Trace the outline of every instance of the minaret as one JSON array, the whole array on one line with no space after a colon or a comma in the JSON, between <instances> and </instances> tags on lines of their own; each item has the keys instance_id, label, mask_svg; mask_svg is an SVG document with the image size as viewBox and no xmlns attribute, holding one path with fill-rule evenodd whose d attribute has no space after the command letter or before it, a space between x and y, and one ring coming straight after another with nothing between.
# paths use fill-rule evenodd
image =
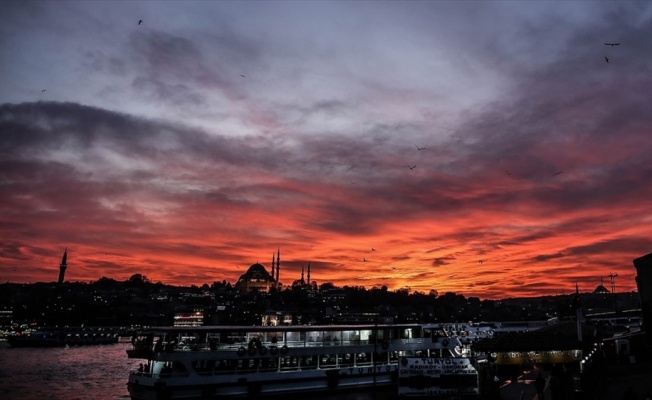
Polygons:
<instances>
[{"instance_id":1,"label":"minaret","mask_svg":"<svg viewBox=\"0 0 652 400\"><path fill-rule=\"evenodd\" d=\"M60 266L59 276L58 281L59 284L62 284L64 281L65 272L67 267L67 247L64 252Z\"/></svg>"},{"instance_id":2,"label":"minaret","mask_svg":"<svg viewBox=\"0 0 652 400\"><path fill-rule=\"evenodd\" d=\"M272 259L271 276L273 280L275 276L275 256L273 253Z\"/></svg>"},{"instance_id":3,"label":"minaret","mask_svg":"<svg viewBox=\"0 0 652 400\"><path fill-rule=\"evenodd\" d=\"M277 262L276 273L276 282L279 283L280 262L280 248L278 248L277 253L276 264Z\"/></svg>"},{"instance_id":4,"label":"minaret","mask_svg":"<svg viewBox=\"0 0 652 400\"><path fill-rule=\"evenodd\" d=\"M301 280L301 285L305 285L304 276L304 271L305 267L302 266L301 278L300 282Z\"/></svg>"},{"instance_id":5,"label":"minaret","mask_svg":"<svg viewBox=\"0 0 652 400\"><path fill-rule=\"evenodd\" d=\"M309 261L307 269L307 283L309 286L310 282L310 261Z\"/></svg>"}]
</instances>

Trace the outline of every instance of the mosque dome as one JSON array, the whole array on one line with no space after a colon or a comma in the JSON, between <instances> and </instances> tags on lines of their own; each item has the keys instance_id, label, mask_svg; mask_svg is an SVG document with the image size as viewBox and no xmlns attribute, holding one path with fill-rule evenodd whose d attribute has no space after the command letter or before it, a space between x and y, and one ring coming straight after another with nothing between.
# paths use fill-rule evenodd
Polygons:
<instances>
[{"instance_id":1,"label":"mosque dome","mask_svg":"<svg viewBox=\"0 0 652 400\"><path fill-rule=\"evenodd\" d=\"M595 294L609 294L610 292L605 286L601 284L600 286L599 284L593 292Z\"/></svg>"},{"instance_id":2,"label":"mosque dome","mask_svg":"<svg viewBox=\"0 0 652 400\"><path fill-rule=\"evenodd\" d=\"M274 280L261 263L255 263L248 268L247 272L240 277L240 279L255 279L270 280Z\"/></svg>"},{"instance_id":3,"label":"mosque dome","mask_svg":"<svg viewBox=\"0 0 652 400\"><path fill-rule=\"evenodd\" d=\"M236 286L247 291L255 290L262 291L268 291L273 284L274 286L275 280L261 263L255 263L249 267L247 271L238 279Z\"/></svg>"}]
</instances>

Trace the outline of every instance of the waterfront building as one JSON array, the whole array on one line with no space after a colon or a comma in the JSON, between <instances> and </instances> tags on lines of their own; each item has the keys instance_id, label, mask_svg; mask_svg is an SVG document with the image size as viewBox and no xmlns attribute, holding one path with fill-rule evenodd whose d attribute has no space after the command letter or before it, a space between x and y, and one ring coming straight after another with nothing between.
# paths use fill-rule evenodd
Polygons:
<instances>
[{"instance_id":1,"label":"waterfront building","mask_svg":"<svg viewBox=\"0 0 652 400\"><path fill-rule=\"evenodd\" d=\"M287 325L291 325L293 320L293 314L288 312L273 311L269 310L263 314L262 319L262 326L272 326Z\"/></svg>"},{"instance_id":2,"label":"waterfront building","mask_svg":"<svg viewBox=\"0 0 652 400\"><path fill-rule=\"evenodd\" d=\"M178 327L191 327L202 326L204 323L204 310L201 308L192 308L194 309L181 311L175 313L174 318L173 326Z\"/></svg>"}]
</instances>

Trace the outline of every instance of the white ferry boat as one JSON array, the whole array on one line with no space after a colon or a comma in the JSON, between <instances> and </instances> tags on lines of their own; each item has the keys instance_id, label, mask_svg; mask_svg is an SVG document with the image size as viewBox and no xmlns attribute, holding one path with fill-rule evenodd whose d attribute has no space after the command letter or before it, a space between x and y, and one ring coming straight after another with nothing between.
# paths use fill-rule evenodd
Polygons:
<instances>
[{"instance_id":1,"label":"white ferry boat","mask_svg":"<svg viewBox=\"0 0 652 400\"><path fill-rule=\"evenodd\" d=\"M129 357L146 360L139 369L129 372L128 389L132 400L231 398L304 393L332 392L386 388L397 390L399 357L468 357L472 355L470 346L476 339L490 337L492 333L490 329L466 324L371 324L367 325L281 326L227 326L173 327L153 330L134 341L134 348L128 351Z\"/></svg>"}]
</instances>

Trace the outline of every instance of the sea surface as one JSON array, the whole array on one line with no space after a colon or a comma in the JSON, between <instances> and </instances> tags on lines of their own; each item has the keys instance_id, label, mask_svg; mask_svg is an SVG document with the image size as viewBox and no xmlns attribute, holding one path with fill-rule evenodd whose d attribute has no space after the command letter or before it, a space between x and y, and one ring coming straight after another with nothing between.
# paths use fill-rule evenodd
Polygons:
<instances>
[{"instance_id":1,"label":"sea surface","mask_svg":"<svg viewBox=\"0 0 652 400\"><path fill-rule=\"evenodd\" d=\"M0 342L0 399L8 400L21 399L31 400L35 399L80 400L99 399L129 399L126 383L129 371L137 367L142 360L128 358L126 352L131 343L120 343L109 345L80 346L57 348L12 348L5 342Z\"/></svg>"},{"instance_id":2,"label":"sea surface","mask_svg":"<svg viewBox=\"0 0 652 400\"><path fill-rule=\"evenodd\" d=\"M0 400L39 400L43 399L64 400L95 400L130 399L126 385L129 371L138 367L142 360L127 358L126 350L131 347L130 343L120 343L109 345L80 346L57 348L12 348L5 341L0 341ZM311 399L328 400L380 400L391 399L397 397L386 393L359 393L336 396L311 396Z\"/></svg>"}]
</instances>

